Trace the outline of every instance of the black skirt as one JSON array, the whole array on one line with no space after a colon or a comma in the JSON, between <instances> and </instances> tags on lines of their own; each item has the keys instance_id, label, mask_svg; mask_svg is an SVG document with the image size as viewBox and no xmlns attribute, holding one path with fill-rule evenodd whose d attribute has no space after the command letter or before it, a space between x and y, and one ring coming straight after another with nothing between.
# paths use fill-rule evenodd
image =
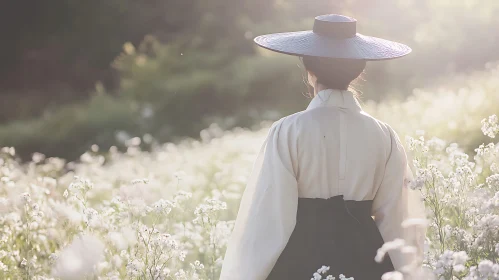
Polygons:
<instances>
[{"instance_id":1,"label":"black skirt","mask_svg":"<svg viewBox=\"0 0 499 280\"><path fill-rule=\"evenodd\" d=\"M285 248L267 279L268 280L307 280L312 278L313 273L323 266L331 267L326 275L331 275L337 278L341 274L359 280L380 280L383 273L395 270L388 255L381 264L374 261L377 251L384 243L383 239L374 221L371 216L372 200L358 201L344 200L342 196L336 196L328 199L319 199L299 198L296 226Z\"/></svg>"}]
</instances>

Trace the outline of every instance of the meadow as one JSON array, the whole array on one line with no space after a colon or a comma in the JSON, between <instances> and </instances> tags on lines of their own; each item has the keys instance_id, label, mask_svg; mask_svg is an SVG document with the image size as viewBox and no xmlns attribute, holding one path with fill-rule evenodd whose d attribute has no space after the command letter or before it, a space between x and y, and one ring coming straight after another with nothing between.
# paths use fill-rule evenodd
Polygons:
<instances>
[{"instance_id":1,"label":"meadow","mask_svg":"<svg viewBox=\"0 0 499 280\"><path fill-rule=\"evenodd\" d=\"M0 153L0 279L202 279L211 280L218 279L226 245L237 213L238 204L253 163L271 123L262 123L258 129L235 129L225 132L215 124L201 131L199 139L185 139L177 143L158 144L150 135L128 139L126 152L121 152L114 148L104 151L95 145L77 161L68 162L60 158L49 158L35 152L30 162L19 162L14 147L3 147ZM413 95L404 101L364 102L364 110L390 124L406 142L406 149L411 159L414 179L412 187L421 191L425 199L428 216L428 229L424 267L438 279L499 279L499 147L494 141L499 133L498 107L499 101L499 68L497 64L489 64L486 70L447 80L439 87L415 90ZM390 273L385 279L402 279L403 273ZM322 267L316 275L311 271L311 279L321 279ZM150 151L141 150L143 142L152 147ZM391 246L390 251L404 246L402 242Z\"/></svg>"}]
</instances>

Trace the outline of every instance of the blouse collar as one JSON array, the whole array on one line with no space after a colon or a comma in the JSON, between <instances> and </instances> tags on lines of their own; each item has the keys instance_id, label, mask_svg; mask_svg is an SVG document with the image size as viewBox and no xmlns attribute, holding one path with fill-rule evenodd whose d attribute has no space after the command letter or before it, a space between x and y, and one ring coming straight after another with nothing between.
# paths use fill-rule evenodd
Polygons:
<instances>
[{"instance_id":1,"label":"blouse collar","mask_svg":"<svg viewBox=\"0 0 499 280\"><path fill-rule=\"evenodd\" d=\"M352 92L345 90L327 89L319 92L317 94L311 101L307 108L307 110L313 109L319 107L335 107L352 109L361 111L362 109L359 103Z\"/></svg>"}]
</instances>

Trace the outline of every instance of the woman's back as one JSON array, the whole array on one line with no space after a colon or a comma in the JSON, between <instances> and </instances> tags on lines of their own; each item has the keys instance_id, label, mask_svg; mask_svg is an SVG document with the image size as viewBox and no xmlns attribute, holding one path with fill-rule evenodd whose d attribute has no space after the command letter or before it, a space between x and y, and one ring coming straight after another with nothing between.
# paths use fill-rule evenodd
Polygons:
<instances>
[{"instance_id":1,"label":"woman's back","mask_svg":"<svg viewBox=\"0 0 499 280\"><path fill-rule=\"evenodd\" d=\"M281 130L279 134L289 138L290 147L296 146L296 155L291 151L293 167L298 183L299 197L316 198L327 198L337 195L344 195L345 199L354 200L372 200L382 180L386 163L391 151L391 135L390 130L386 125L372 117L363 111L351 92L326 90L314 98L306 110L287 117L282 122Z\"/></svg>"},{"instance_id":2,"label":"woman's back","mask_svg":"<svg viewBox=\"0 0 499 280\"><path fill-rule=\"evenodd\" d=\"M283 118L273 124L258 156L242 200L235 227L226 254L220 279L282 279L293 280L313 273L313 268L324 265L331 266L334 273L353 273L357 280L379 279L383 272L401 268L412 261L421 259L425 232L415 231L409 234L402 226L404 219L424 217L419 194L409 189L408 185L412 175L408 168L405 151L397 135L389 126L371 117L363 111L351 92L331 89L321 91L315 96L306 110ZM399 252L389 252L390 258L381 264L374 263L375 252L386 241L391 241L397 238L408 239L417 249L415 254L407 258ZM357 270L358 262L365 264L363 270Z\"/></svg>"},{"instance_id":3,"label":"woman's back","mask_svg":"<svg viewBox=\"0 0 499 280\"><path fill-rule=\"evenodd\" d=\"M386 166L392 151L392 133L388 126L365 113L351 92L330 89L319 92L304 111L283 118L275 124L276 145L281 163L288 168L295 178L298 191L297 222L292 234L267 279L271 280L290 279L307 279L311 272L323 265L329 266L333 275L345 274L359 280L379 279L384 272L393 270L393 265L390 259L386 259L381 265L374 261L377 249L383 245L383 238L372 219L374 199L383 181ZM380 223L386 238L392 238L388 232L398 233L391 223L399 219L384 220L386 224ZM400 188L404 177L403 167L392 171L400 173ZM385 198L378 196L377 205L383 204ZM384 212L382 207L376 213Z\"/></svg>"}]
</instances>

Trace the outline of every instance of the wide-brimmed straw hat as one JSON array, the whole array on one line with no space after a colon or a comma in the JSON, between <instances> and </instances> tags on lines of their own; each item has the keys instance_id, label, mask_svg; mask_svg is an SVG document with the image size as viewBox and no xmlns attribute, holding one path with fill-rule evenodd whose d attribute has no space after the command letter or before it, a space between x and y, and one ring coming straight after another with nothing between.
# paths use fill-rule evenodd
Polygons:
<instances>
[{"instance_id":1,"label":"wide-brimmed straw hat","mask_svg":"<svg viewBox=\"0 0 499 280\"><path fill-rule=\"evenodd\" d=\"M259 46L273 51L290 55L346 59L354 59L371 61L393 59L407 55L411 52L411 48L403 44L375 37L367 36L360 34L356 32L356 19L341 15L331 14L329 15L322 15L315 18L313 30L293 32L268 34L256 37L254 40Z\"/></svg>"}]
</instances>

